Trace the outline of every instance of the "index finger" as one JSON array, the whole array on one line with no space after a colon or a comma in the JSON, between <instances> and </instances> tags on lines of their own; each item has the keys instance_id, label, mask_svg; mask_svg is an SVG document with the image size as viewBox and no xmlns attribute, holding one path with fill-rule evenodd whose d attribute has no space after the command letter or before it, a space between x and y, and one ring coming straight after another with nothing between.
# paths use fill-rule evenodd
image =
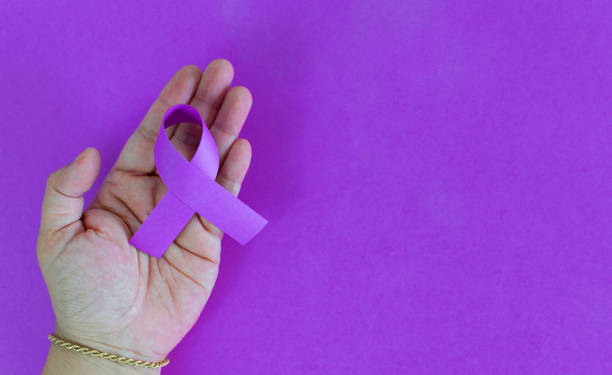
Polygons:
<instances>
[{"instance_id":1,"label":"index finger","mask_svg":"<svg viewBox=\"0 0 612 375\"><path fill-rule=\"evenodd\" d=\"M189 65L180 69L165 86L159 96L151 106L141 123L125 144L113 168L118 169L136 174L148 174L153 172L155 167L153 150L157 136L160 130L164 115L168 108L177 104L185 104L189 103L197 87L201 77L201 73L199 68L193 65Z\"/></svg>"}]
</instances>

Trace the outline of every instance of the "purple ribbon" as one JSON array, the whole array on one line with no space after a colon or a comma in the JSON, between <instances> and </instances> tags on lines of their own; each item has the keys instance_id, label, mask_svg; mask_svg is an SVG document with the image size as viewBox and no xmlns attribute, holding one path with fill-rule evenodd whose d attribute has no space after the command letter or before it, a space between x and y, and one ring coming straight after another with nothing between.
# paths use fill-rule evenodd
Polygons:
<instances>
[{"instance_id":1,"label":"purple ribbon","mask_svg":"<svg viewBox=\"0 0 612 375\"><path fill-rule=\"evenodd\" d=\"M180 104L169 108L165 115L162 128L159 133L155 144L154 155L157 171L159 175L169 189L129 242L138 249L158 258L162 256L182 229L196 212L201 215L243 245L256 235L267 223L264 218L221 186L215 182L219 166L219 153L215 142L197 110L189 105ZM191 161L184 159L175 149L163 130L169 126L182 122L192 123L202 126L202 134L199 146Z\"/></svg>"}]
</instances>

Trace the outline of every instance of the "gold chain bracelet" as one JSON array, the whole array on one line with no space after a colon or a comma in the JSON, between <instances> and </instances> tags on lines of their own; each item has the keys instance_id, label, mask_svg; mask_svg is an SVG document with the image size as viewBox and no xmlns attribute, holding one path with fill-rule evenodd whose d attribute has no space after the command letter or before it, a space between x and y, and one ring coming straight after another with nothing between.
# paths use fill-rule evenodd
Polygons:
<instances>
[{"instance_id":1,"label":"gold chain bracelet","mask_svg":"<svg viewBox=\"0 0 612 375\"><path fill-rule=\"evenodd\" d=\"M106 353L101 351L69 342L59 338L52 334L47 337L52 343L60 347L87 355L112 361L123 364L147 368L160 368L168 365L170 361L167 358L159 362L151 362L135 359L125 357L113 354Z\"/></svg>"}]
</instances>

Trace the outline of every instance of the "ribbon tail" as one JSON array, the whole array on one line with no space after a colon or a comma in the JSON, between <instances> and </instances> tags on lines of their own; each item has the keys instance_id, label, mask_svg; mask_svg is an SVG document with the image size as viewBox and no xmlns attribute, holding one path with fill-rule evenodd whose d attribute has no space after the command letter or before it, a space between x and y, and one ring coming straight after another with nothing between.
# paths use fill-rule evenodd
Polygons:
<instances>
[{"instance_id":1,"label":"ribbon tail","mask_svg":"<svg viewBox=\"0 0 612 375\"><path fill-rule=\"evenodd\" d=\"M205 218L242 245L246 244L250 240L264 228L268 221L224 188L215 181L207 177L192 179L189 184L173 184L174 180L170 180L169 189L181 200L195 211ZM191 173L197 173L194 169Z\"/></svg>"},{"instance_id":2,"label":"ribbon tail","mask_svg":"<svg viewBox=\"0 0 612 375\"><path fill-rule=\"evenodd\" d=\"M219 186L220 192L226 192L227 206L230 212L234 213L233 216L213 214L208 210L204 211L204 217L210 217L212 222L220 228L225 233L242 245L244 245L254 237L267 225L268 221L247 205L235 197L225 189L215 183L216 186ZM217 219L212 219L214 215ZM208 216L205 212L209 212Z\"/></svg>"},{"instance_id":3,"label":"ribbon tail","mask_svg":"<svg viewBox=\"0 0 612 375\"><path fill-rule=\"evenodd\" d=\"M193 210L170 192L167 192L158 203L151 213L129 241L130 244L139 250L158 258L162 257L177 236L194 214Z\"/></svg>"}]
</instances>

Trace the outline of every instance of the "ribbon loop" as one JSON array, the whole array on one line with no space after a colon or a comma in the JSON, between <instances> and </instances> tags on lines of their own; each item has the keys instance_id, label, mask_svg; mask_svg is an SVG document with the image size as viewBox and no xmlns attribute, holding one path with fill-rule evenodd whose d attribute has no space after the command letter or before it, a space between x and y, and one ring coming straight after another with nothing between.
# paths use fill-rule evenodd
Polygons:
<instances>
[{"instance_id":1,"label":"ribbon loop","mask_svg":"<svg viewBox=\"0 0 612 375\"><path fill-rule=\"evenodd\" d=\"M198 213L243 245L258 233L268 223L265 219L214 181L219 168L219 153L215 142L196 108L182 104L171 107L165 114L162 130L174 124L182 122L193 123L202 126L202 134L199 146L191 161L185 160L176 150L164 132L160 131L157 137L154 152L155 161L158 173L168 188L167 192L131 239L130 244L142 251L159 258L166 251L180 231L194 214Z\"/></svg>"}]
</instances>

